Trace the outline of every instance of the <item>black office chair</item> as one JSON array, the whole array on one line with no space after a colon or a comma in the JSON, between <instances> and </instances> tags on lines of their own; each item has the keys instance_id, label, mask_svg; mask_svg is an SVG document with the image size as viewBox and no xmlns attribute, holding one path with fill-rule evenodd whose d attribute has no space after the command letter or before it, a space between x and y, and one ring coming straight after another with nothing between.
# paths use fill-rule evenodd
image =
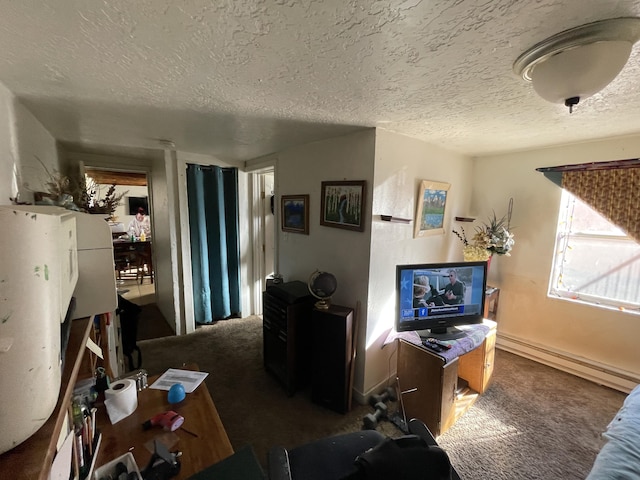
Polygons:
<instances>
[{"instance_id":1,"label":"black office chair","mask_svg":"<svg viewBox=\"0 0 640 480\"><path fill-rule=\"evenodd\" d=\"M459 476L451 466L447 454L437 444L427 427L420 420L414 419L409 422L410 435L395 439L391 439L374 430L366 430L339 435L318 440L293 449L289 451L282 447L273 447L268 454L268 468L269 480L354 480L387 479L401 480L424 479L442 480L446 479L459 480Z\"/></svg>"}]
</instances>

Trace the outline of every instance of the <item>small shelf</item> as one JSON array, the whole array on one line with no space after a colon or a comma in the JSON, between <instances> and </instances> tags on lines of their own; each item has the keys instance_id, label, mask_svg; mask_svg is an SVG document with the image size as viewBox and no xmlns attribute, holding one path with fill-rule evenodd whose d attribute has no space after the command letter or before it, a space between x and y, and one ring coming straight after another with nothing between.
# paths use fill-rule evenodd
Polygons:
<instances>
[{"instance_id":1,"label":"small shelf","mask_svg":"<svg viewBox=\"0 0 640 480\"><path fill-rule=\"evenodd\" d=\"M70 405L74 386L83 365L85 346L92 328L92 321L88 318L72 321L69 342L67 347L65 364L62 376L60 394L56 408L48 420L35 434L13 449L0 456L0 469L7 478L20 479L32 479L47 480L56 451L56 445L68 414L68 406Z\"/></svg>"},{"instance_id":2,"label":"small shelf","mask_svg":"<svg viewBox=\"0 0 640 480\"><path fill-rule=\"evenodd\" d=\"M410 224L412 220L407 218L395 217L391 215L380 215L381 220L391 222L399 223Z\"/></svg>"}]
</instances>

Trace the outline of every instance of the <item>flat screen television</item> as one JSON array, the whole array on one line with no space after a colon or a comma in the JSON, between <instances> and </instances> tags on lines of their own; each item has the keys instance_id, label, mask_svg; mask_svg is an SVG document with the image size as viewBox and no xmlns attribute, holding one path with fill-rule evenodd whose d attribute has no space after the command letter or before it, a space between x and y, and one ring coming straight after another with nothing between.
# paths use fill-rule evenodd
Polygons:
<instances>
[{"instance_id":1,"label":"flat screen television","mask_svg":"<svg viewBox=\"0 0 640 480\"><path fill-rule=\"evenodd\" d=\"M148 205L148 197L137 197L130 196L128 199L128 215L136 215L139 208L143 208L146 214L149 214Z\"/></svg>"},{"instance_id":2,"label":"flat screen television","mask_svg":"<svg viewBox=\"0 0 640 480\"><path fill-rule=\"evenodd\" d=\"M396 314L395 327L397 332L417 331L421 337L434 337L441 340L460 338L465 335L465 331L454 328L457 326L482 323L484 309L487 269L487 262L452 262L448 263L439 263L404 265L396 265Z\"/></svg>"}]
</instances>

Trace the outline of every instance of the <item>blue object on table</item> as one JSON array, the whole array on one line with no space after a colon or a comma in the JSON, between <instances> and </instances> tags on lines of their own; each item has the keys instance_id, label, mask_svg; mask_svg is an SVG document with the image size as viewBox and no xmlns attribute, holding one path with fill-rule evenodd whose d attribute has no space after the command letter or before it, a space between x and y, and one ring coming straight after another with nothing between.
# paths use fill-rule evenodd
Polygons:
<instances>
[{"instance_id":1,"label":"blue object on table","mask_svg":"<svg viewBox=\"0 0 640 480\"><path fill-rule=\"evenodd\" d=\"M176 383L170 387L168 394L168 402L171 404L180 403L186 396L184 386L180 383Z\"/></svg>"}]
</instances>

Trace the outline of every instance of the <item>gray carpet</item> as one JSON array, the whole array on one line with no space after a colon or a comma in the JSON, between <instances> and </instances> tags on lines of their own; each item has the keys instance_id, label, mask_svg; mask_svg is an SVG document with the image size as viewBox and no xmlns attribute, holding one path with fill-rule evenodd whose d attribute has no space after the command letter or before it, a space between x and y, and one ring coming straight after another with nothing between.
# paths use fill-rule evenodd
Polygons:
<instances>
[{"instance_id":1,"label":"gray carpet","mask_svg":"<svg viewBox=\"0 0 640 480\"><path fill-rule=\"evenodd\" d=\"M622 404L624 394L505 352L498 350L492 384L471 409L448 431L437 440L448 452L453 463L463 479L584 479L601 445L601 433ZM350 413L343 415L312 404L308 391L301 391L289 398L279 383L264 370L262 358L262 335L261 320L257 317L220 321L214 325L199 328L195 333L185 336L138 341L143 353L143 366L151 375L160 373L170 367L180 367L185 363L196 362L202 371L210 372L206 382L234 449L252 445L264 466L269 447L280 445L290 448L321 437L361 429L363 416L373 410L367 406L355 405ZM378 429L389 436L398 436L403 434L389 422L383 422Z\"/></svg>"}]
</instances>

